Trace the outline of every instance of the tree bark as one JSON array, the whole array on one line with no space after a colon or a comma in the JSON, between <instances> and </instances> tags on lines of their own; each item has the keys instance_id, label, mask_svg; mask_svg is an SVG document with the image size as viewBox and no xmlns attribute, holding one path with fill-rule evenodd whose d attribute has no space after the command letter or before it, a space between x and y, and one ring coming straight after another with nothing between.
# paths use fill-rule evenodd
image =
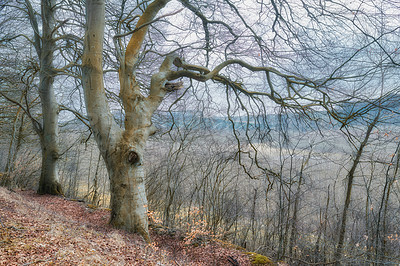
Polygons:
<instances>
[{"instance_id":1,"label":"tree bark","mask_svg":"<svg viewBox=\"0 0 400 266\"><path fill-rule=\"evenodd\" d=\"M57 104L53 87L54 78L52 74L52 66L54 43L43 33L42 41L43 45L41 60L40 81L40 86L39 91L42 105L43 123L43 128L40 137L42 152L42 168L38 191L39 194L56 194L54 195L62 194L61 186L58 182L58 169L57 164L59 156L58 143L58 104Z\"/></svg>"},{"instance_id":2,"label":"tree bark","mask_svg":"<svg viewBox=\"0 0 400 266\"><path fill-rule=\"evenodd\" d=\"M51 194L58 195L63 194L61 187L58 181L58 171L57 164L59 156L58 143L58 119L59 107L57 103L53 86L55 73L53 66L53 56L55 48L54 31L56 23L55 18L55 12L56 0L41 0L42 30L42 36L38 39L38 32L36 18L32 15L33 11L29 1L26 1L30 16L31 22L35 32L35 47L40 60L40 76L39 93L42 105L43 125L39 133L42 151L42 166L38 192L40 194Z\"/></svg>"},{"instance_id":3,"label":"tree bark","mask_svg":"<svg viewBox=\"0 0 400 266\"><path fill-rule=\"evenodd\" d=\"M136 29L140 28L133 35L129 43L119 71L120 83L120 95L122 99L125 111L125 131L116 124L110 111L105 93L103 80L102 61L104 26L104 0L88 0L86 4L87 21L82 64L84 89L86 106L90 123L102 156L106 164L110 180L111 200L111 218L110 222L113 226L141 234L148 243L150 240L148 231L147 208L147 201L144 182L145 170L142 164L145 146L148 137L155 132L151 119L152 114L158 107L166 93L164 86L167 81L169 71L175 57L168 57L160 67L160 71L152 76L150 94L147 98L140 93L140 88L136 81L135 72L135 67L141 45L147 32L147 26L142 27L153 20L156 15L166 4L168 0L156 0L148 6L136 25Z\"/></svg>"},{"instance_id":4,"label":"tree bark","mask_svg":"<svg viewBox=\"0 0 400 266\"><path fill-rule=\"evenodd\" d=\"M346 195L343 209L341 222L339 228L339 234L338 241L336 249L334 256L335 261L335 265L340 265L343 252L344 242L346 231L347 218L348 210L350 206L351 198L352 187L354 178L354 175L359 163L364 149L367 144L372 131L378 121L380 115L379 111L375 118L372 122L368 127L365 136L358 149L351 168L347 176L348 179L346 191Z\"/></svg>"}]
</instances>

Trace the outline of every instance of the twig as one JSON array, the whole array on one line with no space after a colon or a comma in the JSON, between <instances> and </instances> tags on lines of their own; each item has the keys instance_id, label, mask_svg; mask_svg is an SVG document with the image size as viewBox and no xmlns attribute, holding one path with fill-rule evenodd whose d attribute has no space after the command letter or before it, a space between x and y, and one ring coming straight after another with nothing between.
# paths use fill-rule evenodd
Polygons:
<instances>
[{"instance_id":1,"label":"twig","mask_svg":"<svg viewBox=\"0 0 400 266\"><path fill-rule=\"evenodd\" d=\"M11 229L19 231L23 231L27 229L25 229L17 228L13 226L9 226L8 228L7 226L7 229Z\"/></svg>"},{"instance_id":2,"label":"twig","mask_svg":"<svg viewBox=\"0 0 400 266\"><path fill-rule=\"evenodd\" d=\"M20 102L19 102L11 98L4 94L5 93L0 92L0 95L4 97L4 98L20 107L28 116L32 121L34 126L35 131L38 133L40 133L41 130L42 132L42 127L40 123L32 116L29 110L29 106L28 105L26 109Z\"/></svg>"},{"instance_id":3,"label":"twig","mask_svg":"<svg viewBox=\"0 0 400 266\"><path fill-rule=\"evenodd\" d=\"M228 259L227 259L230 264L230 265L235 266L240 266L239 262L234 258L232 256L228 256Z\"/></svg>"},{"instance_id":4,"label":"twig","mask_svg":"<svg viewBox=\"0 0 400 266\"><path fill-rule=\"evenodd\" d=\"M36 260L36 261L23 264L23 266L25 266L35 264L42 262L47 262L54 259L54 258L55 257L44 260Z\"/></svg>"},{"instance_id":5,"label":"twig","mask_svg":"<svg viewBox=\"0 0 400 266\"><path fill-rule=\"evenodd\" d=\"M74 114L76 118L80 120L83 123L90 129L91 128L89 124L87 122L89 119L85 116L77 111L70 108L64 105L59 105L60 111L68 111Z\"/></svg>"},{"instance_id":6,"label":"twig","mask_svg":"<svg viewBox=\"0 0 400 266\"><path fill-rule=\"evenodd\" d=\"M183 9L178 10L178 11L163 15L149 22L145 23L137 28L136 28L133 30L132 31L121 34L115 35L113 38L115 39L127 36L128 35L130 35L151 24L160 20L165 17L172 16L177 14L181 12Z\"/></svg>"},{"instance_id":7,"label":"twig","mask_svg":"<svg viewBox=\"0 0 400 266\"><path fill-rule=\"evenodd\" d=\"M295 260L305 265L330 265L338 263L338 261L324 262L316 262L314 263L305 261L301 259L296 258L288 256L285 255L284 257L294 260Z\"/></svg>"}]
</instances>

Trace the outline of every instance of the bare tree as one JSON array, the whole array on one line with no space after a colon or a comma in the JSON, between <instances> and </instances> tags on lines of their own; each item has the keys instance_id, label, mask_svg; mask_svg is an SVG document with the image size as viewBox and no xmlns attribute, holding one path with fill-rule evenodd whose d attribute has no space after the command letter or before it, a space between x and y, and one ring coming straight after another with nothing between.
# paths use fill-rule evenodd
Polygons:
<instances>
[{"instance_id":1,"label":"bare tree","mask_svg":"<svg viewBox=\"0 0 400 266\"><path fill-rule=\"evenodd\" d=\"M365 136L357 150L350 170L348 173L347 180L346 193L344 205L340 222L338 239L337 246L334 258L337 264L340 264L341 259L343 252L344 239L345 237L347 220L348 210L350 205L351 199L351 195L354 179L355 172L358 166L365 147L368 143L369 138L373 129L378 121L380 116L380 111L378 113L372 122L368 126L366 131Z\"/></svg>"},{"instance_id":2,"label":"bare tree","mask_svg":"<svg viewBox=\"0 0 400 266\"><path fill-rule=\"evenodd\" d=\"M42 165L38 191L41 194L63 194L62 189L58 181L57 161L59 157L58 136L58 114L60 110L56 100L53 84L56 72L53 64L56 47L55 33L60 26L56 22L56 1L46 0L41 2L41 12L40 16L42 24L39 28L38 18L35 11L30 1L26 0L23 5L27 16L32 27L33 38L32 42L38 58L39 82L39 92L42 108L42 113L43 117L41 122L32 116L29 111L29 106L23 107L22 102L13 100L5 94L2 95L21 107L31 120L34 128L39 137L42 151ZM26 38L29 40L28 36L21 33L15 33L16 35L10 37L8 41L19 38Z\"/></svg>"},{"instance_id":3,"label":"bare tree","mask_svg":"<svg viewBox=\"0 0 400 266\"><path fill-rule=\"evenodd\" d=\"M155 132L155 128L152 124L151 117L168 91L176 90L181 88L182 82L171 83L171 81L184 77L204 82L213 80L233 89L237 93L241 93L249 97L266 96L279 104L294 108L304 109L321 103L320 99L305 98L296 90L296 86L317 88L316 84L304 78L285 74L271 67L256 67L242 60L232 59L224 61L211 70L205 67L186 63L175 54L168 55L161 65L158 72L152 75L149 93L147 97L140 92L141 88L136 79L135 71L139 62L139 53L146 35L149 25L154 22L156 16L159 12L169 1L159 0L148 5L136 25L121 61L119 72L120 86L120 95L125 111L125 129L121 130L115 122L109 110L104 90L101 55L103 50L104 22L104 2L97 2L87 1L87 28L85 38L85 47L83 61L83 77L87 110L96 138L109 172L111 181L111 202L112 212L111 223L116 226L140 233L148 240L147 221L147 202L144 187L144 170L142 165L144 146L149 136ZM239 66L247 71L264 73L269 81L269 91L253 91L245 89L241 83L233 81L218 73L231 66ZM272 74L288 84L288 88L292 93L285 97L278 94L270 78ZM305 107L296 102L301 99L308 101ZM182 3L192 9L187 2ZM175 66L179 70L172 70Z\"/></svg>"},{"instance_id":4,"label":"bare tree","mask_svg":"<svg viewBox=\"0 0 400 266\"><path fill-rule=\"evenodd\" d=\"M42 36L39 36L38 24L35 17L34 12L28 0L26 4L31 23L34 31L34 45L40 61L40 78L39 93L41 98L43 118L43 125L37 124L35 128L40 137L42 152L42 169L38 191L39 194L63 194L61 186L58 182L58 176L57 161L59 157L58 136L58 119L59 107L56 100L53 86L54 78L53 55L55 48L55 43L54 36L56 28L55 12L56 0L45 0L41 2L42 10Z\"/></svg>"},{"instance_id":5,"label":"bare tree","mask_svg":"<svg viewBox=\"0 0 400 266\"><path fill-rule=\"evenodd\" d=\"M291 261L327 263L336 256L337 262L345 262L342 253L363 249L358 246L365 242L368 248L377 248L374 257L370 251L367 259L384 260L384 253L390 250L386 240L394 225L390 218L396 207L390 204L396 194L394 167L377 167L378 163L387 164L384 155L377 156L370 166L387 170L385 176L367 167L362 160L372 140L365 137L365 127L351 127L375 115L375 110L380 109L399 114L395 107L380 106L380 100L398 94L396 35L398 25L384 19L397 17L385 13L386 5L396 6L392 1L319 2L313 0L291 1L211 1L167 0L110 2L87 0L87 25L82 71L86 108L101 155L106 164L111 184L112 225L142 234L149 241L147 225L147 202L145 188L145 145L155 130L153 113L158 109L171 111L170 105L191 97L203 107L213 104L214 112L225 115L231 137L222 151L203 148L212 143L191 142L201 153L182 146L176 149L154 144L169 151L164 160L158 162L151 178L160 179L150 185L153 194L156 184L162 184L163 189L151 203L161 203L157 208L163 215L165 225L176 226L179 215L194 207L202 207L202 216L214 233L221 227L234 231L234 240L250 248ZM58 45L64 47L62 61L79 62L82 54L79 46L66 41ZM52 87L53 66L41 61L41 82ZM69 180L73 196L79 185L79 165L75 160L67 165L75 172ZM365 186L368 196L355 197L361 189L357 184L359 172L370 178ZM294 142L304 136L311 139L320 138L322 144L304 147L296 146ZM65 21L51 22L53 31L68 34L72 26ZM93 201L97 201L98 181L96 173L91 192L89 168L87 191ZM192 134L190 127L175 126L181 134ZM345 187L347 191L345 202L335 199ZM366 200L365 213L353 203ZM351 147L355 147L355 158L347 161ZM119 74L119 97L113 87L118 83L115 72ZM84 159L85 152L74 146L77 155ZM80 19L81 8L74 6L74 14ZM339 152L325 152L324 147L330 146ZM369 236L368 241L359 241L363 233ZM378 85L380 79L388 80L382 88ZM344 186L336 181L345 177L347 182ZM363 146L353 144L356 135ZM46 51L54 49L50 40ZM117 118L114 109L122 107ZM279 123L274 123L273 115L279 117ZM191 139L185 135L180 144ZM334 225L339 225L339 239ZM383 69L389 74L379 77ZM194 107L197 117L203 116ZM380 209L368 210L377 204ZM381 130L381 120L375 126ZM37 17L31 15L32 25ZM305 134L308 129L316 134ZM109 95L117 101L112 104ZM385 148L392 149L391 142Z\"/></svg>"}]
</instances>

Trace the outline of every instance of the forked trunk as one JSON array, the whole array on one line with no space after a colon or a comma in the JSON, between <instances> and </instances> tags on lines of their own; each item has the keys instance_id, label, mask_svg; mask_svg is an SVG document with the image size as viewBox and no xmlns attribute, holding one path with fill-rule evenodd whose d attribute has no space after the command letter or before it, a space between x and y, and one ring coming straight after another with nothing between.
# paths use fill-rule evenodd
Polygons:
<instances>
[{"instance_id":1,"label":"forked trunk","mask_svg":"<svg viewBox=\"0 0 400 266\"><path fill-rule=\"evenodd\" d=\"M133 35L129 43L119 72L121 89L120 94L125 109L125 129L121 129L115 122L109 108L103 82L102 59L103 46L105 5L104 0L88 0L86 4L87 24L82 62L82 74L86 106L90 123L102 156L106 163L110 179L111 197L111 218L110 222L113 226L132 232L139 232L148 243L150 240L148 231L147 208L147 201L144 182L145 172L142 164L145 145L148 138L155 130L150 118L167 92L164 87L173 61L175 57L171 56L166 58L158 73L153 75L150 88L150 94L147 98L140 93L141 89L136 81L134 68L137 62L139 50L146 34L148 26L144 26L152 21L159 10L163 8L169 0L157 0L150 3L136 25L137 30Z\"/></svg>"}]
</instances>

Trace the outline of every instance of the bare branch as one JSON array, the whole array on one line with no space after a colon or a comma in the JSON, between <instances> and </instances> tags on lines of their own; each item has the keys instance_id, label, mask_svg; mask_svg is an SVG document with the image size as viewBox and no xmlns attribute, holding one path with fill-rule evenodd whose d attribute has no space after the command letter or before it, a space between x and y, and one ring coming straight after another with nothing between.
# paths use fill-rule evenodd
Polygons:
<instances>
[{"instance_id":1,"label":"bare branch","mask_svg":"<svg viewBox=\"0 0 400 266\"><path fill-rule=\"evenodd\" d=\"M175 12L169 13L161 16L149 22L145 23L138 27L137 27L133 30L132 31L121 34L115 35L113 38L115 39L120 38L133 34L138 31L145 27L146 27L166 17L175 15L181 12L184 9L181 9Z\"/></svg>"},{"instance_id":2,"label":"bare branch","mask_svg":"<svg viewBox=\"0 0 400 266\"><path fill-rule=\"evenodd\" d=\"M22 109L27 115L31 120L33 124L35 131L40 135L43 129L42 130L42 125L32 116L29 110L30 109L25 108L21 103L9 97L2 92L0 92L0 95L4 97L7 100L13 103Z\"/></svg>"},{"instance_id":3,"label":"bare branch","mask_svg":"<svg viewBox=\"0 0 400 266\"><path fill-rule=\"evenodd\" d=\"M25 0L25 3L28 10L27 10L29 17L30 22L34 31L34 46L39 57L40 57L41 53L41 36L40 38L38 23L32 6L29 0Z\"/></svg>"},{"instance_id":4,"label":"bare branch","mask_svg":"<svg viewBox=\"0 0 400 266\"><path fill-rule=\"evenodd\" d=\"M88 122L90 120L87 117L80 113L75 110L72 109L64 105L60 105L60 111L68 111L75 115L75 117L81 121L83 123L91 130L91 127Z\"/></svg>"},{"instance_id":5,"label":"bare branch","mask_svg":"<svg viewBox=\"0 0 400 266\"><path fill-rule=\"evenodd\" d=\"M137 24L135 29L139 29L133 33L129 42L126 49L125 58L125 62L123 66L127 73L131 73L133 70L133 68L136 63L138 59L138 55L143 42L148 30L148 26L146 24L154 20L154 18L157 14L170 0L156 0L148 6L143 14L140 18ZM142 25L146 25L143 28Z\"/></svg>"}]
</instances>

